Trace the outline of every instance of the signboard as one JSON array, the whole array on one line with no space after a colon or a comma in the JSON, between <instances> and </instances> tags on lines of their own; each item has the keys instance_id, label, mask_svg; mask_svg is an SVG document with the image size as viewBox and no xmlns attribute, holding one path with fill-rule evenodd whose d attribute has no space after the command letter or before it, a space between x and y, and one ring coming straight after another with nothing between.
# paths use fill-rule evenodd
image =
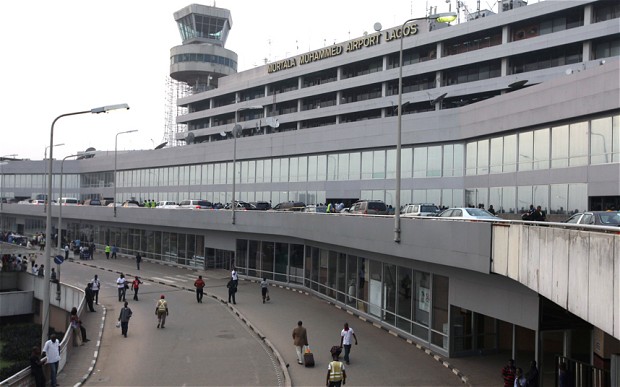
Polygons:
<instances>
[{"instance_id":1,"label":"signboard","mask_svg":"<svg viewBox=\"0 0 620 387\"><path fill-rule=\"evenodd\" d=\"M58 255L54 257L54 262L59 265L63 263L64 261L64 257L60 255Z\"/></svg>"}]
</instances>

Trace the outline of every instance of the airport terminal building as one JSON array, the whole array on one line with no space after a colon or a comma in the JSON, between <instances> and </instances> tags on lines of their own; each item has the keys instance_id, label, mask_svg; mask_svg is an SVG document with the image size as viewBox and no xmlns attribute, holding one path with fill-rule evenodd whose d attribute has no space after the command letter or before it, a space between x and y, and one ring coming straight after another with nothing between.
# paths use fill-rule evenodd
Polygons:
<instances>
[{"instance_id":1,"label":"airport terminal building","mask_svg":"<svg viewBox=\"0 0 620 387\"><path fill-rule=\"evenodd\" d=\"M500 2L501 12L473 15L467 23L448 25L422 20L384 30L237 73L237 54L223 47L233 23L229 10L193 4L175 13L183 43L170 51L170 76L186 85L189 93L178 99L177 147L121 153L96 151L95 157L64 161L62 196L89 198L164 200L202 199L226 204L233 199L250 202L352 203L360 199L377 199L396 207L396 146L399 127L402 141L400 204L429 202L448 207L492 205L504 219L515 219L532 204L541 206L552 220L562 221L575 211L620 209L620 5L614 1L545 1L530 5L509 1ZM599 332L612 353L620 335L620 319L607 328L568 303L562 304L518 275L497 267L513 235L504 237L498 226L492 224L404 220L402 243L392 241L393 217L360 217L343 215L239 211L233 224L230 211L184 211L169 209L119 208L115 217L111 208L63 207L63 234L101 244L115 243L123 253L199 268L228 267L233 263L247 276L267 278L311 291L380 324L447 357L509 351L525 364L536 357L553 378L554 354L609 370L610 355L591 348ZM45 162L9 159L1 168L3 198L27 199L45 192ZM1 228L31 235L46 228L43 207L3 203ZM603 243L611 243L611 289L591 290L590 296L610 293L614 311L620 303L613 295L619 277L620 244L617 233ZM561 257L560 235L521 224L528 237ZM58 195L60 161L54 161L54 195ZM399 82L402 78L401 125L399 121ZM546 253L535 253L541 263ZM55 218L58 205L50 207Z\"/></svg>"}]
</instances>

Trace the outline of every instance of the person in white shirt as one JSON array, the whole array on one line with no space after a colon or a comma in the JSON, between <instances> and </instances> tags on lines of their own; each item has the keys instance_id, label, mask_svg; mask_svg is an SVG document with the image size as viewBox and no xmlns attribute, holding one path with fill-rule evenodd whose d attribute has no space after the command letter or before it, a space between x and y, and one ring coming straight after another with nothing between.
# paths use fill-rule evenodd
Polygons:
<instances>
[{"instance_id":1,"label":"person in white shirt","mask_svg":"<svg viewBox=\"0 0 620 387\"><path fill-rule=\"evenodd\" d=\"M60 359L60 349L59 347L60 343L57 338L56 334L52 334L49 339L45 344L42 351L47 358L47 363L50 367L51 387L57 387L57 378L58 367Z\"/></svg>"},{"instance_id":2,"label":"person in white shirt","mask_svg":"<svg viewBox=\"0 0 620 387\"><path fill-rule=\"evenodd\" d=\"M238 274L236 270L237 269L233 267L231 274L232 280L234 282L235 288L238 284Z\"/></svg>"},{"instance_id":3,"label":"person in white shirt","mask_svg":"<svg viewBox=\"0 0 620 387\"><path fill-rule=\"evenodd\" d=\"M344 323L344 328L341 332L341 340L340 345L341 349L344 345L344 359L347 365L351 363L349 357L351 346L351 338L353 337L355 340L355 345L357 345L358 341L353 329L349 327L348 323Z\"/></svg>"},{"instance_id":4,"label":"person in white shirt","mask_svg":"<svg viewBox=\"0 0 620 387\"><path fill-rule=\"evenodd\" d=\"M119 278L116 280L118 291L118 300L119 302L123 301L121 302L127 301L125 300L126 286L127 286L125 277L123 273L121 273Z\"/></svg>"},{"instance_id":5,"label":"person in white shirt","mask_svg":"<svg viewBox=\"0 0 620 387\"><path fill-rule=\"evenodd\" d=\"M98 297L101 284L98 278L98 275L94 275L94 277L91 282L92 285L91 290L92 288L95 304L99 305L98 304Z\"/></svg>"}]
</instances>

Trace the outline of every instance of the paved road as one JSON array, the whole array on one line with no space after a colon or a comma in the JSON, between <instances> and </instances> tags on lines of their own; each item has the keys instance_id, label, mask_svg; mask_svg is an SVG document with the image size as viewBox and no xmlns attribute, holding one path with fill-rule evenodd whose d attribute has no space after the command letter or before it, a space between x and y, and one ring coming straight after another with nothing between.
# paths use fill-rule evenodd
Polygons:
<instances>
[{"instance_id":1,"label":"paved road","mask_svg":"<svg viewBox=\"0 0 620 387\"><path fill-rule=\"evenodd\" d=\"M347 368L348 385L369 386L458 386L464 383L443 360L350 314L315 296L291 288L270 287L271 301L262 305L259 285L249 281L240 281L236 305L225 305L215 298L227 299L226 283L229 273L221 270L201 272L143 261L141 270L137 272L133 259L124 257L112 261L98 255L95 260L70 262L63 266L63 282L74 282L81 287L96 273L105 280L101 293L108 310L100 353L95 369L86 384L96 386L120 385L278 385L282 377L261 342L235 317L235 313L254 326L271 342L287 364L292 386L324 386L330 347L339 343L339 333L346 320L355 330L360 343L352 348L351 363ZM134 313L126 340L114 326L120 306L117 299L115 286L116 272L124 272L130 280L138 273L144 281L139 302L129 301ZM95 344L91 341L71 354L60 380L61 385L72 385L79 382L87 371ZM315 355L316 368L306 368L297 364L290 332L301 319L308 330L309 341ZM469 369L459 371L466 375L476 375L474 385L494 385L498 380L496 364L490 366L480 359L476 362L467 362ZM154 312L155 300L164 292L171 306L170 320L165 331L157 330ZM205 304L196 304L192 281L201 273L207 283ZM95 328L101 318L101 308L95 313L84 313L83 319Z\"/></svg>"},{"instance_id":2,"label":"paved road","mask_svg":"<svg viewBox=\"0 0 620 387\"><path fill-rule=\"evenodd\" d=\"M145 281L139 294L139 301L132 301L133 293L127 293L127 300L133 313L126 339L115 326L122 303L118 301L116 286L117 274L69 262L62 267L63 282L74 283L83 289L94 274L98 274L102 283L99 300L95 313L83 312L89 319L106 311L103 339L95 370L85 385L97 386L248 385L278 385L282 377L261 341L221 303L211 298L205 298L203 303L198 304L192 295L185 291ZM161 294L165 294L171 312L164 329L156 329L157 321L154 313L156 302ZM98 329L97 324L88 324L89 335L95 336ZM70 380L64 381L62 376L59 381L62 385L73 384ZM188 272L178 281L189 281Z\"/></svg>"}]
</instances>

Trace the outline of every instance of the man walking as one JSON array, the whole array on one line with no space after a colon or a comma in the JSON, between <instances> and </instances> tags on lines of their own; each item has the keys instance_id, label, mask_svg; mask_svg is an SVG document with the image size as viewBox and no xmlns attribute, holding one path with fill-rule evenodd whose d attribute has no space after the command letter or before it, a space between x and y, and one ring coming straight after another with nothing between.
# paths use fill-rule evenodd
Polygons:
<instances>
[{"instance_id":1,"label":"man walking","mask_svg":"<svg viewBox=\"0 0 620 387\"><path fill-rule=\"evenodd\" d=\"M66 244L64 248L65 256L65 261L68 261L69 257L69 246L67 245Z\"/></svg>"},{"instance_id":2,"label":"man walking","mask_svg":"<svg viewBox=\"0 0 620 387\"><path fill-rule=\"evenodd\" d=\"M296 351L298 362L298 364L303 364L303 359L304 347L308 345L307 333L306 328L302 326L302 321L298 321L297 326L293 331L292 334Z\"/></svg>"},{"instance_id":3,"label":"man walking","mask_svg":"<svg viewBox=\"0 0 620 387\"><path fill-rule=\"evenodd\" d=\"M155 313L158 318L158 321L157 328L163 328L165 327L166 317L168 316L169 312L167 304L167 302L164 295L161 295L160 298L157 303Z\"/></svg>"},{"instance_id":4,"label":"man walking","mask_svg":"<svg viewBox=\"0 0 620 387\"><path fill-rule=\"evenodd\" d=\"M110 257L111 248L109 244L106 244L104 251L106 256L106 259L109 259Z\"/></svg>"},{"instance_id":5,"label":"man walking","mask_svg":"<svg viewBox=\"0 0 620 387\"><path fill-rule=\"evenodd\" d=\"M53 333L50 337L50 340L46 341L42 351L44 357L47 356L47 364L49 364L50 368L51 387L57 387L57 377L58 367L60 359L60 352L59 347L60 343L57 339L57 335Z\"/></svg>"},{"instance_id":6,"label":"man walking","mask_svg":"<svg viewBox=\"0 0 620 387\"><path fill-rule=\"evenodd\" d=\"M98 275L94 275L94 277L92 281L91 282L92 285L91 288L92 289L95 303L96 304L98 305L98 298L100 286L100 282L98 278Z\"/></svg>"},{"instance_id":7,"label":"man walking","mask_svg":"<svg viewBox=\"0 0 620 387\"><path fill-rule=\"evenodd\" d=\"M343 363L338 360L338 354L332 352L332 361L329 363L328 368L327 378L326 385L329 387L339 387L343 384L346 384L346 376L345 367Z\"/></svg>"},{"instance_id":8,"label":"man walking","mask_svg":"<svg viewBox=\"0 0 620 387\"><path fill-rule=\"evenodd\" d=\"M238 272L237 272L235 267L233 267L231 274L231 278L234 283L235 287L236 288L238 284Z\"/></svg>"},{"instance_id":9,"label":"man walking","mask_svg":"<svg viewBox=\"0 0 620 387\"><path fill-rule=\"evenodd\" d=\"M122 272L116 282L117 283L118 295L118 301L126 301L125 297L126 293L126 289L128 288L125 277L123 273Z\"/></svg>"},{"instance_id":10,"label":"man walking","mask_svg":"<svg viewBox=\"0 0 620 387\"><path fill-rule=\"evenodd\" d=\"M93 312L97 311L94 309L93 303L94 299L94 294L92 288L92 283L88 283L86 288L85 289L85 298L88 308L88 312Z\"/></svg>"},{"instance_id":11,"label":"man walking","mask_svg":"<svg viewBox=\"0 0 620 387\"><path fill-rule=\"evenodd\" d=\"M231 279L227 284L228 292L228 303L230 303L232 298L232 303L236 305L236 298L237 286L235 281Z\"/></svg>"},{"instance_id":12,"label":"man walking","mask_svg":"<svg viewBox=\"0 0 620 387\"><path fill-rule=\"evenodd\" d=\"M118 248L114 243L111 249L111 257L112 259L116 259L117 257Z\"/></svg>"},{"instance_id":13,"label":"man walking","mask_svg":"<svg viewBox=\"0 0 620 387\"><path fill-rule=\"evenodd\" d=\"M344 359L346 364L350 364L349 356L351 348L351 338L353 337L355 340L355 345L358 345L358 341L353 329L349 327L348 323L345 322L343 330L341 332L341 338L340 347L344 347Z\"/></svg>"},{"instance_id":14,"label":"man walking","mask_svg":"<svg viewBox=\"0 0 620 387\"><path fill-rule=\"evenodd\" d=\"M194 285L196 289L196 295L197 301L198 303L202 303L204 292L203 288L205 287L205 283L201 275L200 274L198 278L195 282Z\"/></svg>"},{"instance_id":15,"label":"man walking","mask_svg":"<svg viewBox=\"0 0 620 387\"><path fill-rule=\"evenodd\" d=\"M139 252L136 255L135 259L136 259L137 270L140 270L140 265L142 258Z\"/></svg>"},{"instance_id":16,"label":"man walking","mask_svg":"<svg viewBox=\"0 0 620 387\"><path fill-rule=\"evenodd\" d=\"M118 320L121 324L121 331L122 335L126 338L127 337L128 325L129 321L132 316L132 311L128 306L128 302L124 302L124 306L121 310L119 315Z\"/></svg>"}]
</instances>

